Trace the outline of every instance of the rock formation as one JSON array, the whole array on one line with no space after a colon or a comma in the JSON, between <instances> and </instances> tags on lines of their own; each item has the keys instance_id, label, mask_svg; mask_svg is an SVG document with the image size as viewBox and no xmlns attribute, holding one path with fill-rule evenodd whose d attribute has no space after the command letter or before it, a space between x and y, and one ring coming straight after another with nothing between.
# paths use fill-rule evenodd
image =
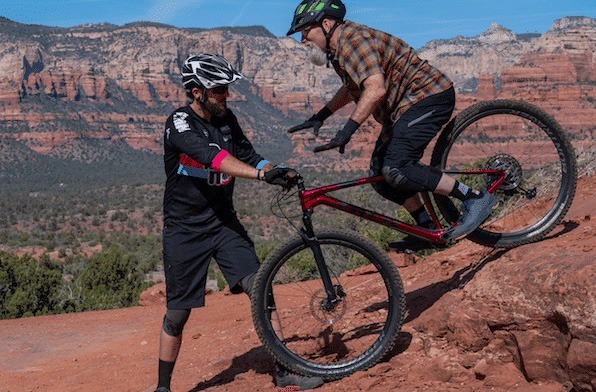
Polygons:
<instances>
[{"instance_id":1,"label":"rock formation","mask_svg":"<svg viewBox=\"0 0 596 392\"><path fill-rule=\"evenodd\" d=\"M179 66L188 54L200 51L221 53L246 76L246 82L233 85L230 105L238 112L245 130L257 144L276 151L284 150L287 157L293 147L293 158L307 153L314 165L332 161L320 155L313 157L304 141L308 136L294 136L294 148L284 130L319 109L341 85L333 70L312 65L306 58L306 48L290 37L277 38L262 27L204 29L181 29L154 23L136 23L120 26L106 24L61 28L26 25L0 18L0 139L18 140L30 148L33 153L51 154L74 160L82 158L68 152L68 143L85 143L90 139L123 140L134 148L160 153L163 121L173 108L184 103L186 98L179 85ZM478 37L431 41L420 50L420 55L445 72L454 80L459 93L458 110L479 100L498 98L517 98L529 100L548 110L569 130L585 139L593 136L595 115L594 99L596 20L589 18L574 17L556 21L551 29L543 35L518 35L494 23ZM351 168L366 168L371 143L379 132L379 127L370 121L353 140ZM348 109L328 121L324 138L336 130L350 113Z\"/></svg>"},{"instance_id":2,"label":"rock formation","mask_svg":"<svg viewBox=\"0 0 596 392\"><path fill-rule=\"evenodd\" d=\"M455 83L459 92L474 92L475 82L482 75L488 74L497 75L505 68L512 65L526 52L530 50L537 38L531 35L520 39L511 31L497 24L493 23L486 32L476 37L466 38L459 36L449 40L438 40L430 41L419 50L421 57L425 59L448 75Z\"/></svg>"}]
</instances>

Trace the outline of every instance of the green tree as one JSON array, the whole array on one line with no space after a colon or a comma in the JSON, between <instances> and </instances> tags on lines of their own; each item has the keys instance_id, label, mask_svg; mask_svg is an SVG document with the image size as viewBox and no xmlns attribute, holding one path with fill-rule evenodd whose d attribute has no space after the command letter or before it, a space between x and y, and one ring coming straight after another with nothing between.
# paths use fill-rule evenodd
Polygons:
<instances>
[{"instance_id":1,"label":"green tree","mask_svg":"<svg viewBox=\"0 0 596 392\"><path fill-rule=\"evenodd\" d=\"M81 301L77 310L95 310L112 309L135 305L138 300L140 294L147 286L144 282L144 274L138 269L138 262L133 254L125 253L118 247L111 247L106 251L93 256L89 259L87 266L74 277L73 281L78 283L82 292Z\"/></svg>"},{"instance_id":2,"label":"green tree","mask_svg":"<svg viewBox=\"0 0 596 392\"><path fill-rule=\"evenodd\" d=\"M59 291L64 282L59 265L53 263L45 256L39 262L28 255L21 257L4 252L0 252L0 318L4 319L17 318L47 314L60 313Z\"/></svg>"}]
</instances>

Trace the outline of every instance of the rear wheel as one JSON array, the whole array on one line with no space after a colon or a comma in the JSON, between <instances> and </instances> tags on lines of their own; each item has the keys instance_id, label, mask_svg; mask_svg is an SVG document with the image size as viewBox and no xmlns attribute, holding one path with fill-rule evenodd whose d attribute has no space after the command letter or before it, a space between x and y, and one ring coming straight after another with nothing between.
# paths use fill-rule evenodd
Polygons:
<instances>
[{"instance_id":1,"label":"rear wheel","mask_svg":"<svg viewBox=\"0 0 596 392\"><path fill-rule=\"evenodd\" d=\"M568 210L574 197L577 178L575 156L573 149L560 125L549 115L534 105L515 100L498 100L479 103L462 111L442 134L434 149L431 164L445 171L461 171L473 169L496 169L508 171L505 180L494 193L499 201L498 207L481 227L467 237L480 244L496 247L513 247L542 239L561 221ZM453 174L460 182L481 189L494 182L495 178L488 175ZM449 198L435 197L438 207L450 223L457 221L458 211Z\"/></svg>"},{"instance_id":2,"label":"rear wheel","mask_svg":"<svg viewBox=\"0 0 596 392\"><path fill-rule=\"evenodd\" d=\"M328 380L344 377L356 371L368 368L379 362L393 346L397 335L401 328L405 309L404 293L400 277L395 266L384 252L369 241L352 232L340 230L328 230L317 235L332 281L337 301L329 304L311 249L300 236L291 239L272 252L261 267L255 281L252 302L252 313L257 333L266 348L281 364L297 373L321 377ZM277 321L282 329L276 326Z\"/></svg>"}]
</instances>

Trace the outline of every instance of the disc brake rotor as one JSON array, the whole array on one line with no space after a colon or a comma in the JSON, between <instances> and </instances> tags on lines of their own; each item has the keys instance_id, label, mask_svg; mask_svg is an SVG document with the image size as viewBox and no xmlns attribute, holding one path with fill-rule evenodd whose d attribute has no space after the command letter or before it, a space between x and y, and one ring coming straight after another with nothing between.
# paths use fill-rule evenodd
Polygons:
<instances>
[{"instance_id":1,"label":"disc brake rotor","mask_svg":"<svg viewBox=\"0 0 596 392\"><path fill-rule=\"evenodd\" d=\"M342 318L346 311L347 307L347 303L345 297L339 298L333 304L327 305L327 294L324 288L322 288L313 293L310 302L310 309L312 314L316 319L325 324L333 324Z\"/></svg>"}]
</instances>

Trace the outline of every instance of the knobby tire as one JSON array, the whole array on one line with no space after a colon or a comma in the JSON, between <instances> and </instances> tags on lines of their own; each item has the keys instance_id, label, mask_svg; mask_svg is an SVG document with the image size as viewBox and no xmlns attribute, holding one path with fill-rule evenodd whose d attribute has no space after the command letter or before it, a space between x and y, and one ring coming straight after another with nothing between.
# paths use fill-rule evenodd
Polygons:
<instances>
[{"instance_id":1,"label":"knobby tire","mask_svg":"<svg viewBox=\"0 0 596 392\"><path fill-rule=\"evenodd\" d=\"M570 207L575 193L577 178L575 153L564 131L554 118L536 106L526 102L511 100L496 100L478 103L462 111L442 132L433 151L431 165L446 170L505 168L509 171L507 179L495 194L499 202L499 207L484 224L466 238L483 245L504 248L514 247L541 240L559 224ZM458 210L450 199L443 196L435 196L435 201L440 211L450 224L458 219ZM477 175L459 176L459 181L480 188L484 187L494 179L485 176L480 180Z\"/></svg>"},{"instance_id":2,"label":"knobby tire","mask_svg":"<svg viewBox=\"0 0 596 392\"><path fill-rule=\"evenodd\" d=\"M326 230L317 234L332 279L341 300L333 307L329 309L321 305L326 297L311 250L301 236L294 237L279 246L266 258L256 277L252 299L252 313L256 331L268 352L281 364L299 374L322 377L327 380L338 379L375 365L392 349L403 322L405 307L405 295L398 271L385 252L368 240L355 233L345 230ZM271 303L274 302L282 326L283 336L277 336L270 318ZM269 292L273 293L274 301L270 300Z\"/></svg>"}]
</instances>

